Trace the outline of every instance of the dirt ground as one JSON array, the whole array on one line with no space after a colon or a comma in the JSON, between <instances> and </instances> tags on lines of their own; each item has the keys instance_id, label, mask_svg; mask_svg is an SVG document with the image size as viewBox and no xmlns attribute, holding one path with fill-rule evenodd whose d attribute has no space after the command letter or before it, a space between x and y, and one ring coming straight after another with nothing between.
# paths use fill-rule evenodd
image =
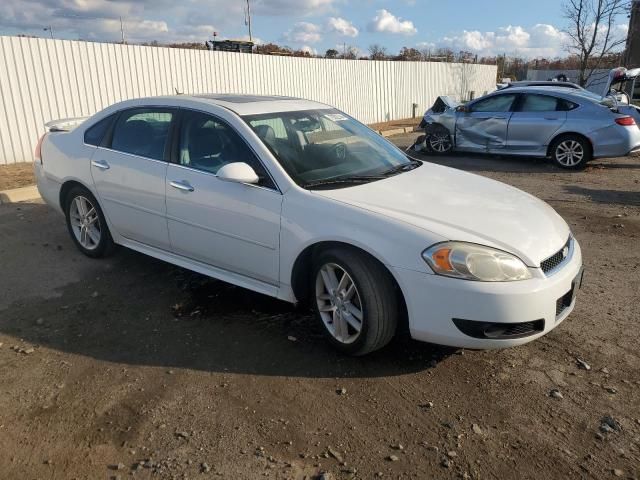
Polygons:
<instances>
[{"instance_id":1,"label":"dirt ground","mask_svg":"<svg viewBox=\"0 0 640 480\"><path fill-rule=\"evenodd\" d=\"M33 169L33 165L30 163L17 163L19 164L4 165L0 165L0 191L5 190L22 187L35 184L35 179Z\"/></svg>"},{"instance_id":2,"label":"dirt ground","mask_svg":"<svg viewBox=\"0 0 640 480\"><path fill-rule=\"evenodd\" d=\"M428 159L510 183L548 201L570 224L583 249L586 276L574 313L550 334L525 346L499 351L458 351L399 338L388 348L364 358L345 358L335 353L321 340L321 333L308 314L278 301L209 279L121 248L108 260L89 260L74 249L61 217L39 202L0 207L0 478L56 479L151 478L304 479L328 472L325 478L350 479L393 478L446 479L639 478L640 470L640 159L595 160L586 172L565 173L546 163L527 159L451 157ZM393 139L406 146L413 135Z\"/></svg>"}]
</instances>

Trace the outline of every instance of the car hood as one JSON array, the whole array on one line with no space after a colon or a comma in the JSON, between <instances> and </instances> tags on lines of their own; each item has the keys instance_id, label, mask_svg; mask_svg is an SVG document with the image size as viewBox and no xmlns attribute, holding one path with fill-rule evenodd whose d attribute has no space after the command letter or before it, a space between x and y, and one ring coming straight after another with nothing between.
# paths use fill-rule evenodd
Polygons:
<instances>
[{"instance_id":1,"label":"car hood","mask_svg":"<svg viewBox=\"0 0 640 480\"><path fill-rule=\"evenodd\" d=\"M384 215L425 230L445 239L471 242L490 246L511 252L523 260L528 266L537 267L542 261L558 251L565 243L570 233L568 225L548 204L527 193L497 181L451 168L425 163L417 169L390 178L352 187L333 190L316 190L315 193L337 201Z\"/></svg>"}]
</instances>

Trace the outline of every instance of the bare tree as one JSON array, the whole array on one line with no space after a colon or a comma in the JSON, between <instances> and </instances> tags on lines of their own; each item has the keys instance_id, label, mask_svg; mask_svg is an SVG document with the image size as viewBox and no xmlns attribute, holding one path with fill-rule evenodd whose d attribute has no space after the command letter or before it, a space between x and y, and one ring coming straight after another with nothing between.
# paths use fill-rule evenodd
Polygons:
<instances>
[{"instance_id":1,"label":"bare tree","mask_svg":"<svg viewBox=\"0 0 640 480\"><path fill-rule=\"evenodd\" d=\"M383 60L387 59L387 49L384 47L378 44L374 44L370 46L369 47L370 60Z\"/></svg>"},{"instance_id":2,"label":"bare tree","mask_svg":"<svg viewBox=\"0 0 640 480\"><path fill-rule=\"evenodd\" d=\"M610 56L612 52L625 43L626 39L617 35L614 29L616 20L629 9L629 0L565 0L563 4L564 17L569 20L569 26L566 32L572 41L568 50L578 56L579 62L579 72L578 81L581 86L585 86L594 72L603 65L603 59Z\"/></svg>"}]
</instances>

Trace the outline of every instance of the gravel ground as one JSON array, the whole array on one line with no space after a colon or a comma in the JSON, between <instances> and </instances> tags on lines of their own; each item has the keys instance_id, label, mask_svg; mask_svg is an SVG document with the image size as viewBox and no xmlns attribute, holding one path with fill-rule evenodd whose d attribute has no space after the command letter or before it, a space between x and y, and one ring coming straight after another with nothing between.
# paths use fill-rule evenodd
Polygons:
<instances>
[{"instance_id":1,"label":"gravel ground","mask_svg":"<svg viewBox=\"0 0 640 480\"><path fill-rule=\"evenodd\" d=\"M93 261L76 252L60 217L40 202L0 207L0 478L155 478L304 479L327 473L324 478L532 478L638 478L640 474L640 301L640 159L596 160L586 172L565 173L546 163L527 159L451 157L429 159L513 184L549 202L570 224L583 249L587 275L574 313L551 334L525 346L501 351L458 351L399 338L387 349L364 358L342 358L326 346L308 314L276 300L217 282L121 248L108 260ZM400 145L410 144L413 134L393 139Z\"/></svg>"}]
</instances>

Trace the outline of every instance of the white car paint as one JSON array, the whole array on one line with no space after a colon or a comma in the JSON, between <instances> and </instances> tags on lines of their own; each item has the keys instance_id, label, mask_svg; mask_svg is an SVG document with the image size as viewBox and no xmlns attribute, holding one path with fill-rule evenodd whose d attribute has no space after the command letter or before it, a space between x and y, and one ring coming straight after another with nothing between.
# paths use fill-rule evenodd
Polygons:
<instances>
[{"instance_id":1,"label":"white car paint","mask_svg":"<svg viewBox=\"0 0 640 480\"><path fill-rule=\"evenodd\" d=\"M291 302L297 301L291 279L296 261L306 248L323 241L342 242L364 250L384 264L399 285L407 306L410 331L415 339L461 347L498 348L525 343L555 328L572 311L576 299L557 317L555 310L556 301L569 291L582 266L580 246L573 240L569 254L560 269L544 274L539 263L562 248L570 234L568 226L547 204L515 188L475 175L429 164L384 180L336 190L306 190L295 183L240 115L285 111L332 108L315 102L285 98L278 100L253 98L241 103L201 97L183 95L130 100L109 107L68 132L47 134L42 145L42 160L35 163L37 182L43 199L60 211L60 190L66 182L75 181L89 189L102 205L114 242L194 271ZM84 130L116 111L137 106L160 106L197 110L216 115L235 129L259 157L278 189L268 189L248 183L229 182L209 172L83 144ZM468 242L495 247L517 255L529 268L531 279L497 283L461 280L435 275L420 255L433 244L448 240ZM452 318L508 323L544 320L544 332L527 337L497 340L474 338L464 334L453 325ZM172 182L193 187L193 191L171 187Z\"/></svg>"}]
</instances>

